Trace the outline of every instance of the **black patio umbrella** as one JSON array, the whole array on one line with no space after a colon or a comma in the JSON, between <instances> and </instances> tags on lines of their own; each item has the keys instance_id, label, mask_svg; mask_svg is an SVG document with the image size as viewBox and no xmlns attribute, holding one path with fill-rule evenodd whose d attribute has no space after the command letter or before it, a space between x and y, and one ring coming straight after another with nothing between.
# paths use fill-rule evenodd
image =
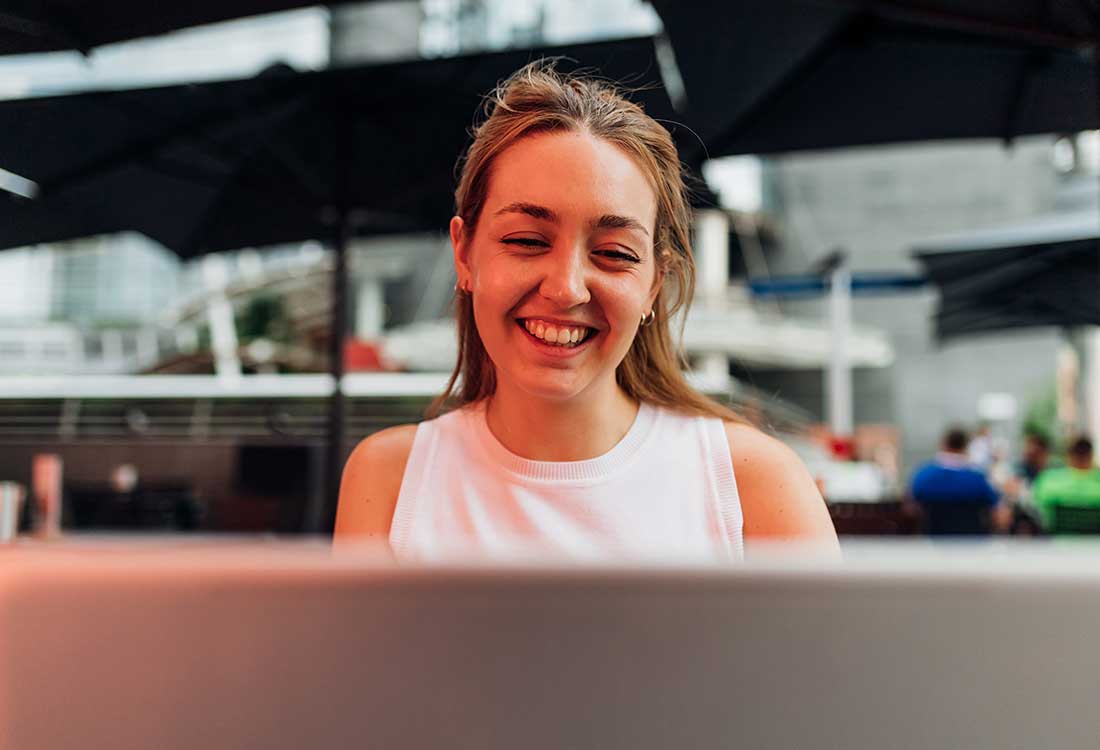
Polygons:
<instances>
[{"instance_id":1,"label":"black patio umbrella","mask_svg":"<svg viewBox=\"0 0 1100 750\"><path fill-rule=\"evenodd\" d=\"M32 201L0 193L0 248L127 229L140 231L186 258L207 252L310 239L328 240L336 250L331 351L332 373L339 384L346 317L346 245L352 235L444 228L453 212L454 168L483 95L513 71L537 57L563 55L573 61L562 66L595 68L607 77L640 85L659 81L652 39L642 38L567 47L504 52L304 73L278 68L251 80L84 94L0 102L0 167L34 182L38 192ZM332 519L342 460L343 395L337 387L330 414L328 518ZM671 118L675 114L663 88L649 86L634 97L656 118Z\"/></svg>"},{"instance_id":2,"label":"black patio umbrella","mask_svg":"<svg viewBox=\"0 0 1100 750\"><path fill-rule=\"evenodd\" d=\"M164 33L198 25L315 5L311 0L189 0L185 2L161 3L135 0L0 0L0 55L32 53L72 49L87 53L93 48L105 44ZM325 4L334 5L346 0L330 0Z\"/></svg>"},{"instance_id":3,"label":"black patio umbrella","mask_svg":"<svg viewBox=\"0 0 1100 750\"><path fill-rule=\"evenodd\" d=\"M298 73L282 66L243 80L0 101L0 167L36 184L33 201L0 192L0 248L124 229L141 231L186 258L206 252L331 236L342 214L354 221L362 234L444 227L452 212L455 163L484 94L515 69L538 57L564 56L563 68L592 67L611 79L640 84L660 83L652 39L644 38L533 50L523 50ZM672 120L675 116L663 87L646 85L632 97L657 118ZM694 137L670 124L679 140Z\"/></svg>"},{"instance_id":4,"label":"black patio umbrella","mask_svg":"<svg viewBox=\"0 0 1100 750\"><path fill-rule=\"evenodd\" d=\"M922 264L929 279L940 289L940 302L935 317L935 334L942 340L967 335L1022 327L1100 325L1100 219L1091 211L1033 221L1024 225L973 234L926 244L914 250L914 257Z\"/></svg>"},{"instance_id":5,"label":"black patio umbrella","mask_svg":"<svg viewBox=\"0 0 1100 750\"><path fill-rule=\"evenodd\" d=\"M685 90L684 116L696 127L711 156L778 152L949 138L1011 138L1026 134L1078 131L1100 127L1097 90L1100 73L1100 0L1053 2L1046 0L855 0L707 0L695 3L654 0L672 45Z\"/></svg>"}]
</instances>

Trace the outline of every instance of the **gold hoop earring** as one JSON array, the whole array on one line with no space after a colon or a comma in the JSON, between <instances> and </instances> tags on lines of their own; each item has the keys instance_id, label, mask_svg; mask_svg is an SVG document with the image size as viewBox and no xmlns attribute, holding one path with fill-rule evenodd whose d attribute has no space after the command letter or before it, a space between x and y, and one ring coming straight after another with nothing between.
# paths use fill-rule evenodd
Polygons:
<instances>
[{"instance_id":1,"label":"gold hoop earring","mask_svg":"<svg viewBox=\"0 0 1100 750\"><path fill-rule=\"evenodd\" d=\"M643 327L650 325L654 321L655 317L655 312L652 308L648 313L642 316L641 317L640 325Z\"/></svg>"}]
</instances>

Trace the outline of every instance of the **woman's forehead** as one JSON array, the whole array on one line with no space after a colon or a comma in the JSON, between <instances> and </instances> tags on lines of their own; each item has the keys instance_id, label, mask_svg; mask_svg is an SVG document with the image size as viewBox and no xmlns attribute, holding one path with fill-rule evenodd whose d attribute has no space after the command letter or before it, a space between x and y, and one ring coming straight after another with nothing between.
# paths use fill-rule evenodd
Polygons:
<instances>
[{"instance_id":1,"label":"woman's forehead","mask_svg":"<svg viewBox=\"0 0 1100 750\"><path fill-rule=\"evenodd\" d=\"M653 227L656 214L656 198L649 179L633 158L617 145L583 132L540 133L526 137L509 147L496 157L491 170L485 209L491 214L516 203L544 207L558 217L588 219L608 214L631 217L646 227Z\"/></svg>"}]
</instances>

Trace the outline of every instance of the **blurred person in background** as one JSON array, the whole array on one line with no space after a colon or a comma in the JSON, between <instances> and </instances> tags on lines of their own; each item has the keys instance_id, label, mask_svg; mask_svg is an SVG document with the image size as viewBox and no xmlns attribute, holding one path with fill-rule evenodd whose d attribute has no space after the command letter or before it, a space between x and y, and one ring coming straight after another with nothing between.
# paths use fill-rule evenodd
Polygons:
<instances>
[{"instance_id":1,"label":"blurred person in background","mask_svg":"<svg viewBox=\"0 0 1100 750\"><path fill-rule=\"evenodd\" d=\"M1100 508L1100 468L1095 467L1092 441L1088 437L1080 436L1071 442L1067 450L1065 467L1047 469L1040 473L1033 487L1033 498L1047 529L1052 527L1054 505L1078 508Z\"/></svg>"},{"instance_id":2,"label":"blurred person in background","mask_svg":"<svg viewBox=\"0 0 1100 750\"><path fill-rule=\"evenodd\" d=\"M988 475L993 465L995 457L993 441L990 424L986 422L982 422L969 442L967 452L970 463L984 472Z\"/></svg>"},{"instance_id":3,"label":"blurred person in background","mask_svg":"<svg viewBox=\"0 0 1100 750\"><path fill-rule=\"evenodd\" d=\"M1036 432L1026 433L1021 459L1013 467L1012 476L1003 484L1003 497L1012 509L1010 533L1014 535L1038 535L1042 530L1042 523L1034 504L1033 495L1033 486L1039 474L1047 468L1050 461L1050 442L1046 436Z\"/></svg>"},{"instance_id":4,"label":"blurred person in background","mask_svg":"<svg viewBox=\"0 0 1100 750\"><path fill-rule=\"evenodd\" d=\"M1021 459L1015 467L1015 475L1030 486L1034 484L1040 473L1047 468L1050 460L1050 440L1044 435L1033 432L1026 435Z\"/></svg>"},{"instance_id":5,"label":"blurred person in background","mask_svg":"<svg viewBox=\"0 0 1100 750\"><path fill-rule=\"evenodd\" d=\"M694 284L688 203L678 154L667 130L604 81L561 74L552 63L536 62L518 71L493 93L462 166L450 232L455 258L459 358L450 382L423 423L385 429L360 442L345 466L335 533L337 539L387 539L400 557L429 558L455 551L489 556L536 550L581 557L611 555L741 557L744 537L813 540L835 548L836 533L815 482L793 451L688 385L668 321L691 301Z\"/></svg>"},{"instance_id":6,"label":"blurred person in background","mask_svg":"<svg viewBox=\"0 0 1100 750\"><path fill-rule=\"evenodd\" d=\"M993 513L999 502L999 495L982 470L971 463L968 452L969 436L962 428L950 428L944 433L938 453L934 458L918 467L911 480L909 493L912 500L918 504L925 519L927 532L931 535L984 535L1008 526L1009 518L1004 512Z\"/></svg>"}]
</instances>

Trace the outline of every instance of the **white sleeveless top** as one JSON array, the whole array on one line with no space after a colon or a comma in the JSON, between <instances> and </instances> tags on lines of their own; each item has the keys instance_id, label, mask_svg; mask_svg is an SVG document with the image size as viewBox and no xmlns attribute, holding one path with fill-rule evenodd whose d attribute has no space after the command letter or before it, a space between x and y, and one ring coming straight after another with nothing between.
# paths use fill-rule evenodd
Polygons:
<instances>
[{"instance_id":1,"label":"white sleeveless top","mask_svg":"<svg viewBox=\"0 0 1100 750\"><path fill-rule=\"evenodd\" d=\"M401 485L390 533L391 545L400 559L431 560L457 555L497 558L549 553L574 558L741 559L743 555L741 509L726 433L720 419L684 415L642 403L630 431L607 453L594 459L564 462L533 461L518 457L503 446L487 427L484 405L477 403L418 425Z\"/></svg>"}]
</instances>

